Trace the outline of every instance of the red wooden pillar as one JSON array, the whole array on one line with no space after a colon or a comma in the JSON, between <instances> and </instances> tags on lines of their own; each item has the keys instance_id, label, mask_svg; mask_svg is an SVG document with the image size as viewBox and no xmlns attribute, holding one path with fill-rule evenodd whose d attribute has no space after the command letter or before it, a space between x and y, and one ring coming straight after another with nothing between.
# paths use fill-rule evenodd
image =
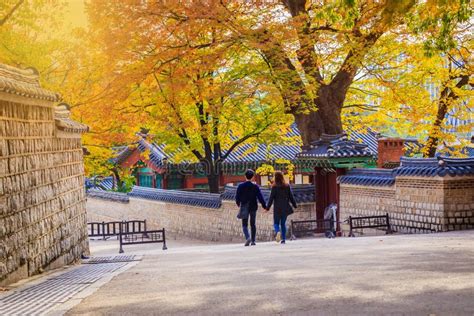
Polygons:
<instances>
[{"instance_id":1,"label":"red wooden pillar","mask_svg":"<svg viewBox=\"0 0 474 316\"><path fill-rule=\"evenodd\" d=\"M324 213L325 209L328 205L332 203L336 203L338 207L336 214L337 221L338 223L336 229L338 233L340 230L339 219L340 221L339 207L340 197L340 190L339 185L337 182L337 177L345 174L346 170L343 168L338 168L333 172L328 172L323 169L318 167L315 170L316 203L316 219L320 220L324 220Z\"/></svg>"},{"instance_id":2,"label":"red wooden pillar","mask_svg":"<svg viewBox=\"0 0 474 316\"><path fill-rule=\"evenodd\" d=\"M225 178L224 172L221 172L219 176L219 186L225 186L225 185L227 181L226 180L226 176Z\"/></svg>"},{"instance_id":3,"label":"red wooden pillar","mask_svg":"<svg viewBox=\"0 0 474 316\"><path fill-rule=\"evenodd\" d=\"M162 189L167 189L168 187L168 177L167 173L163 173L162 176Z\"/></svg>"},{"instance_id":4,"label":"red wooden pillar","mask_svg":"<svg viewBox=\"0 0 474 316\"><path fill-rule=\"evenodd\" d=\"M315 174L314 179L316 192L316 220L320 220L324 219L324 210L327 204L327 188L326 173L323 168L317 167L315 170Z\"/></svg>"}]
</instances>

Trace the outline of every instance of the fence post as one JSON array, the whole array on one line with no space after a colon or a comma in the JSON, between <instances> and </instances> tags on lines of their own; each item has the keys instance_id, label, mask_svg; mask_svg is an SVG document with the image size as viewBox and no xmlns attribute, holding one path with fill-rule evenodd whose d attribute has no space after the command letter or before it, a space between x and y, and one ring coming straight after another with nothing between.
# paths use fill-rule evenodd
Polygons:
<instances>
[{"instance_id":1,"label":"fence post","mask_svg":"<svg viewBox=\"0 0 474 316\"><path fill-rule=\"evenodd\" d=\"M293 225L294 227L293 220L291 220L290 223L291 227L290 225L290 240L296 240L296 235L295 237L294 232Z\"/></svg>"},{"instance_id":2,"label":"fence post","mask_svg":"<svg viewBox=\"0 0 474 316\"><path fill-rule=\"evenodd\" d=\"M102 225L102 232L103 240L106 240L105 235L105 223L103 220Z\"/></svg>"},{"instance_id":3,"label":"fence post","mask_svg":"<svg viewBox=\"0 0 474 316\"><path fill-rule=\"evenodd\" d=\"M386 213L386 219L387 229L386 234L392 234L392 231L391 226L389 220L389 213Z\"/></svg>"},{"instance_id":4,"label":"fence post","mask_svg":"<svg viewBox=\"0 0 474 316\"><path fill-rule=\"evenodd\" d=\"M162 250L167 250L166 242L165 229L164 227L163 230L163 246Z\"/></svg>"},{"instance_id":5,"label":"fence post","mask_svg":"<svg viewBox=\"0 0 474 316\"><path fill-rule=\"evenodd\" d=\"M352 216L349 216L349 222L350 228L349 237L355 237L354 233L353 235L352 226L353 226L352 221Z\"/></svg>"},{"instance_id":6,"label":"fence post","mask_svg":"<svg viewBox=\"0 0 474 316\"><path fill-rule=\"evenodd\" d=\"M120 226L119 229L119 245L120 243L119 253L124 253L122 242L122 237L123 239L122 232L122 226L123 222L118 226Z\"/></svg>"},{"instance_id":7,"label":"fence post","mask_svg":"<svg viewBox=\"0 0 474 316\"><path fill-rule=\"evenodd\" d=\"M147 231L147 227L146 218L143 222L144 226L143 235L145 238L148 238L148 234L146 233Z\"/></svg>"}]
</instances>

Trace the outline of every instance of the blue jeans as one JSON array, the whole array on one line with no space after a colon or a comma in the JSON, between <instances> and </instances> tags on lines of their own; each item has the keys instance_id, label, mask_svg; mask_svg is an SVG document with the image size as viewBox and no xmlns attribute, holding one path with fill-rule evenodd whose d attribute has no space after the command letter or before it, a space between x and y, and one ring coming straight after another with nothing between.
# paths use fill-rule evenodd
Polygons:
<instances>
[{"instance_id":1,"label":"blue jeans","mask_svg":"<svg viewBox=\"0 0 474 316\"><path fill-rule=\"evenodd\" d=\"M285 240L286 238L286 225L287 215L283 215L279 216L274 213L274 229L276 233L280 232L280 226L281 228L281 236L282 240Z\"/></svg>"}]
</instances>

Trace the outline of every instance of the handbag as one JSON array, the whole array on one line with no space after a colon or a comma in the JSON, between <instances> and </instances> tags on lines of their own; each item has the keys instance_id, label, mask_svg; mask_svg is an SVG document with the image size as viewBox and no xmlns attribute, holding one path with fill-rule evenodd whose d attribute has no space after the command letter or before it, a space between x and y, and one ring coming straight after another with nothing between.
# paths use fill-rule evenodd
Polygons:
<instances>
[{"instance_id":1,"label":"handbag","mask_svg":"<svg viewBox=\"0 0 474 316\"><path fill-rule=\"evenodd\" d=\"M290 205L289 196L291 194L291 190L289 186L288 187L288 202L287 200L288 205L287 216L290 215L294 213L294 210L292 206Z\"/></svg>"},{"instance_id":2,"label":"handbag","mask_svg":"<svg viewBox=\"0 0 474 316\"><path fill-rule=\"evenodd\" d=\"M287 212L287 216L293 214L294 212L293 208L290 204L289 207L289 208Z\"/></svg>"},{"instance_id":3,"label":"handbag","mask_svg":"<svg viewBox=\"0 0 474 316\"><path fill-rule=\"evenodd\" d=\"M240 219L247 219L249 216L249 204L248 202L246 203L242 203L240 206L239 211L237 215L237 218Z\"/></svg>"}]
</instances>

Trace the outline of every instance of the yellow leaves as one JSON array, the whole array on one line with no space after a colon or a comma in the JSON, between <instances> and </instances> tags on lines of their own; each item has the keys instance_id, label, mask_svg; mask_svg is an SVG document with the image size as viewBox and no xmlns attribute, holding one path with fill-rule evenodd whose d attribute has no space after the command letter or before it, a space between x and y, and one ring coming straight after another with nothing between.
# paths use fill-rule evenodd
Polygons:
<instances>
[{"instance_id":1,"label":"yellow leaves","mask_svg":"<svg viewBox=\"0 0 474 316\"><path fill-rule=\"evenodd\" d=\"M108 148L101 147L97 146L87 146L88 144L86 142L85 146L90 154L84 156L85 170L86 176L102 175L106 176L110 174L110 168L111 164L108 162L113 152Z\"/></svg>"},{"instance_id":2,"label":"yellow leaves","mask_svg":"<svg viewBox=\"0 0 474 316\"><path fill-rule=\"evenodd\" d=\"M274 167L272 165L268 164L263 164L255 170L258 175L267 176L272 176L275 171Z\"/></svg>"},{"instance_id":3,"label":"yellow leaves","mask_svg":"<svg viewBox=\"0 0 474 316\"><path fill-rule=\"evenodd\" d=\"M291 182L294 178L294 171L295 167L293 163L287 159L279 158L274 161L272 165L267 163L263 164L258 168L257 167L256 173L259 175L268 176L272 176L276 170L275 169L275 165L279 169L285 172Z\"/></svg>"},{"instance_id":4,"label":"yellow leaves","mask_svg":"<svg viewBox=\"0 0 474 316\"><path fill-rule=\"evenodd\" d=\"M146 148L141 154L142 157L144 161L149 161L150 159L150 155L151 153L149 148Z\"/></svg>"},{"instance_id":5,"label":"yellow leaves","mask_svg":"<svg viewBox=\"0 0 474 316\"><path fill-rule=\"evenodd\" d=\"M280 158L275 161L276 165L280 165L284 166L285 171L288 176L289 180L293 180L294 178L294 173L295 165L289 160Z\"/></svg>"}]
</instances>

